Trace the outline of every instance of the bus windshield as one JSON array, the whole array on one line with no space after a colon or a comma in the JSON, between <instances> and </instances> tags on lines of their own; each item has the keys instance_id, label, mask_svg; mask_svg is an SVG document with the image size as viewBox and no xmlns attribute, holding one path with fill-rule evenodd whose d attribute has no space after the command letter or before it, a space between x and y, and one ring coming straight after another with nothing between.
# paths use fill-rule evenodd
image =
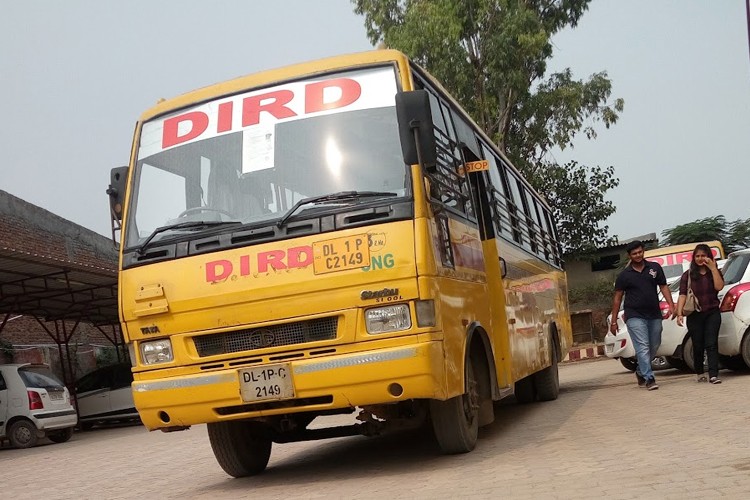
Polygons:
<instances>
[{"instance_id":1,"label":"bus windshield","mask_svg":"<svg viewBox=\"0 0 750 500\"><path fill-rule=\"evenodd\" d=\"M150 236L155 240L189 234L201 225L183 223L206 222L209 228L221 222L252 224L279 220L296 203L306 198L348 191L386 192L390 198L409 195L409 178L401 153L394 102L397 89L394 71L389 67L329 75L322 79L304 80L220 99L145 123L142 130L125 247L139 246ZM296 211L298 215L314 207L305 206ZM173 230L162 230L174 224Z\"/></svg>"}]
</instances>

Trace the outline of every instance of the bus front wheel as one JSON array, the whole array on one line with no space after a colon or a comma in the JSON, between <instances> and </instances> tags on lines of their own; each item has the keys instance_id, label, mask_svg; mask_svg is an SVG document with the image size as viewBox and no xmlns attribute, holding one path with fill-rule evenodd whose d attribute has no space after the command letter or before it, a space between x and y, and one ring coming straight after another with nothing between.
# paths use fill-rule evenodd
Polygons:
<instances>
[{"instance_id":1,"label":"bus front wheel","mask_svg":"<svg viewBox=\"0 0 750 500\"><path fill-rule=\"evenodd\" d=\"M240 421L228 421L207 424L208 435L213 452L218 463L227 474L236 478L256 475L264 471L269 461L272 444L270 437L265 436L260 426L252 422Z\"/></svg>"},{"instance_id":2,"label":"bus front wheel","mask_svg":"<svg viewBox=\"0 0 750 500\"><path fill-rule=\"evenodd\" d=\"M439 446L444 453L449 454L467 453L474 449L478 436L480 400L481 399L478 379L480 375L477 371L477 363L470 358L466 361L466 392L462 395L444 401L436 400L430 400L430 414L433 427L433 431Z\"/></svg>"}]
</instances>

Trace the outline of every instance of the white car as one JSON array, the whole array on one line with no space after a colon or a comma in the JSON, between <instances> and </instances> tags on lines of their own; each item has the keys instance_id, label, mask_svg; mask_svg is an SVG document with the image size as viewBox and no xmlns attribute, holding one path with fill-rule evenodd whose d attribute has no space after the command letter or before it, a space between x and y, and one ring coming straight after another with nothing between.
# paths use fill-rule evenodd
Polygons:
<instances>
[{"instance_id":1,"label":"white car","mask_svg":"<svg viewBox=\"0 0 750 500\"><path fill-rule=\"evenodd\" d=\"M134 404L131 387L133 377L130 364L126 363L119 363L100 368L85 375L76 382L76 398L80 420L80 426L82 430L88 430L98 423L120 421L137 420L139 416Z\"/></svg>"},{"instance_id":2,"label":"white car","mask_svg":"<svg viewBox=\"0 0 750 500\"><path fill-rule=\"evenodd\" d=\"M671 367L684 369L681 358L685 332L681 332L678 328L675 321L670 319L670 314L666 301L660 303L665 330L662 334L662 342L652 363L654 369ZM634 346L624 321L624 312L622 308L617 316L618 330L614 336L609 330L604 339L605 353L607 357L619 359L622 365L630 371L635 371L637 364ZM673 323L667 331L666 327L669 322ZM608 326L611 320L611 314L607 320Z\"/></svg>"},{"instance_id":3,"label":"white car","mask_svg":"<svg viewBox=\"0 0 750 500\"><path fill-rule=\"evenodd\" d=\"M53 442L61 443L70 440L77 421L76 409L72 406L69 391L45 364L0 364L0 441L7 439L14 448L29 448L35 446L40 438L45 436Z\"/></svg>"},{"instance_id":4,"label":"white car","mask_svg":"<svg viewBox=\"0 0 750 500\"><path fill-rule=\"evenodd\" d=\"M722 271L726 285L719 294L722 323L719 332L718 347L722 363L726 367L732 369L742 369L750 366L750 294L744 293L750 290L750 248L734 252L729 255Z\"/></svg>"}]
</instances>

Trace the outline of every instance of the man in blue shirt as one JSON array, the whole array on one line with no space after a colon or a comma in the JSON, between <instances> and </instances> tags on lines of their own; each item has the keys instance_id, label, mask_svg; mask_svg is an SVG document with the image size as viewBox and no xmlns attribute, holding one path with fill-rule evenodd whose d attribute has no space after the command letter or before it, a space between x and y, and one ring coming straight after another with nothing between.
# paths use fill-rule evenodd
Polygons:
<instances>
[{"instance_id":1,"label":"man in blue shirt","mask_svg":"<svg viewBox=\"0 0 750 500\"><path fill-rule=\"evenodd\" d=\"M624 294L624 318L635 349L638 363L636 374L639 387L645 387L649 390L659 389L650 364L661 342L662 324L662 314L659 305L658 288L670 307L671 318L675 318L675 307L662 267L657 263L644 260L644 247L641 241L630 242L625 248L631 261L618 276L615 283L615 292L613 302L610 330L613 334L617 333L617 318Z\"/></svg>"}]
</instances>

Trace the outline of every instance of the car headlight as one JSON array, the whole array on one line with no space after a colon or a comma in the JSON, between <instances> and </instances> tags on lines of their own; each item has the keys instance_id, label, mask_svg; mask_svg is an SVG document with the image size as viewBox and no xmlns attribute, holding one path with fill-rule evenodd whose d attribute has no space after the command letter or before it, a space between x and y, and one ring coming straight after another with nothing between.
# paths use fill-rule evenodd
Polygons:
<instances>
[{"instance_id":1,"label":"car headlight","mask_svg":"<svg viewBox=\"0 0 750 500\"><path fill-rule=\"evenodd\" d=\"M408 305L404 304L399 304L369 309L365 311L365 321L368 334L379 334L403 330L411 329L411 319Z\"/></svg>"},{"instance_id":2,"label":"car headlight","mask_svg":"<svg viewBox=\"0 0 750 500\"><path fill-rule=\"evenodd\" d=\"M143 364L147 365L171 362L174 358L170 339L164 339L140 343L141 359Z\"/></svg>"}]
</instances>

